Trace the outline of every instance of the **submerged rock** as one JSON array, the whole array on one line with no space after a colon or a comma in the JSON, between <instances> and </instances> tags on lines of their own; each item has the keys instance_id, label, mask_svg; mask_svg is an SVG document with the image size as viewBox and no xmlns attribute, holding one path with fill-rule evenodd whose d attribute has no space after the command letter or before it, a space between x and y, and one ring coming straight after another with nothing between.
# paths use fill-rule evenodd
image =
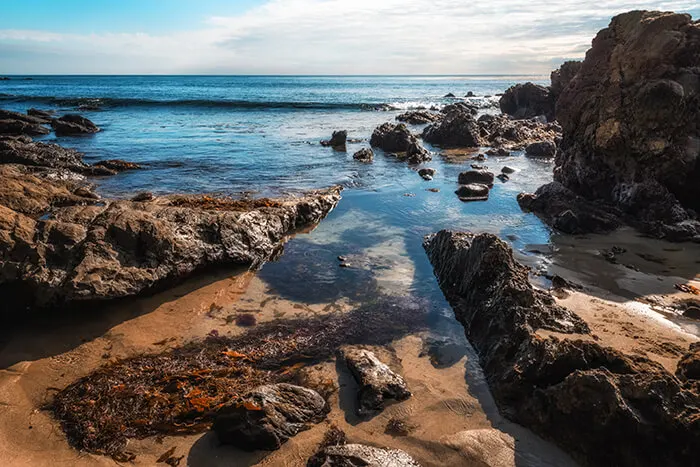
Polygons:
<instances>
[{"instance_id":1,"label":"submerged rock","mask_svg":"<svg viewBox=\"0 0 700 467\"><path fill-rule=\"evenodd\" d=\"M340 131L334 131L330 140L325 140L320 142L321 146L331 147L338 150L345 150L347 139L347 130L342 130Z\"/></svg>"},{"instance_id":2,"label":"submerged rock","mask_svg":"<svg viewBox=\"0 0 700 467\"><path fill-rule=\"evenodd\" d=\"M339 350L338 358L343 359L359 386L357 414L361 416L367 416L382 410L386 399L393 399L401 402L411 397L411 393L408 389L404 379L379 360L373 352L363 349L347 347Z\"/></svg>"},{"instance_id":3,"label":"submerged rock","mask_svg":"<svg viewBox=\"0 0 700 467\"><path fill-rule=\"evenodd\" d=\"M318 423L324 419L329 409L323 397L313 390L289 384L281 383L258 387L242 398L219 410L214 420L213 429L221 443L233 445L245 451L266 450L270 451L278 449L290 438L302 431L309 429L311 424Z\"/></svg>"},{"instance_id":4,"label":"submerged rock","mask_svg":"<svg viewBox=\"0 0 700 467\"><path fill-rule=\"evenodd\" d=\"M435 175L436 171L434 168L423 168L418 171L419 176L426 180L432 180L433 176Z\"/></svg>"},{"instance_id":5,"label":"submerged rock","mask_svg":"<svg viewBox=\"0 0 700 467\"><path fill-rule=\"evenodd\" d=\"M51 120L51 124L57 136L65 136L96 133L100 130L98 126L86 118L76 114L68 114L56 119Z\"/></svg>"},{"instance_id":6,"label":"submerged rock","mask_svg":"<svg viewBox=\"0 0 700 467\"><path fill-rule=\"evenodd\" d=\"M533 288L528 279L528 269L515 261L511 249L494 235L441 231L426 238L424 246L444 294L452 305L458 320L463 324L467 337L478 353L480 363L500 412L509 418L554 441L589 465L644 466L686 466L695 462L700 435L700 396L692 384L684 385L659 364L643 357L624 353L575 336L590 334L588 327L577 315L558 305L550 294ZM559 337L541 335L538 330L554 331Z\"/></svg>"},{"instance_id":7,"label":"submerged rock","mask_svg":"<svg viewBox=\"0 0 700 467\"><path fill-rule=\"evenodd\" d=\"M555 104L554 99L548 88L528 82L523 84L518 84L508 89L500 99L499 104L502 112L517 119L525 119L535 117L541 115L545 115L549 121L554 120L554 110Z\"/></svg>"},{"instance_id":8,"label":"submerged rock","mask_svg":"<svg viewBox=\"0 0 700 467\"><path fill-rule=\"evenodd\" d=\"M374 158L374 154L372 150L369 148L363 148L353 154L353 159L363 162L372 162Z\"/></svg>"},{"instance_id":9,"label":"submerged rock","mask_svg":"<svg viewBox=\"0 0 700 467\"><path fill-rule=\"evenodd\" d=\"M345 444L341 445L329 446L323 449L312 458L307 465L307 467L354 467L358 466L377 467L421 467L410 455L403 451L398 449L384 449L358 444Z\"/></svg>"}]
</instances>

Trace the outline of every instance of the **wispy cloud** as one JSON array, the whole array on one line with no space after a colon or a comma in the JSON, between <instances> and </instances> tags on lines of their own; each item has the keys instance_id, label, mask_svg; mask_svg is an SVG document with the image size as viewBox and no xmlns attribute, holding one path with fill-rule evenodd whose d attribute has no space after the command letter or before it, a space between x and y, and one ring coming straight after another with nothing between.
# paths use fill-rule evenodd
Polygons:
<instances>
[{"instance_id":1,"label":"wispy cloud","mask_svg":"<svg viewBox=\"0 0 700 467\"><path fill-rule=\"evenodd\" d=\"M565 0L555 3L498 0L469 4L463 0L273 0L234 17L212 17L199 29L159 35L146 32L135 34L61 34L48 31L0 30L0 73L325 73L348 74L518 73L546 73L556 61L582 56L596 32L615 14L634 9L689 11L697 6L696 1L681 1Z\"/></svg>"}]
</instances>

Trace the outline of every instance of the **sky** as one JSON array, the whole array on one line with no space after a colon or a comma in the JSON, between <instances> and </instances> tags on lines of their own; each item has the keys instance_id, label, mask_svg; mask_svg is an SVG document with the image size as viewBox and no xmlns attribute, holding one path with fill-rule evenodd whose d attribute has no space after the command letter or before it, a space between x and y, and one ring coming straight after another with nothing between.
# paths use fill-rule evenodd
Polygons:
<instances>
[{"instance_id":1,"label":"sky","mask_svg":"<svg viewBox=\"0 0 700 467\"><path fill-rule=\"evenodd\" d=\"M700 18L699 0L683 1L571 0L547 1L487 0L479 3L466 0L53 0L0 0L0 74L391 74L545 74L565 60L582 58L596 32L606 26L614 14L636 9L688 12L696 19Z\"/></svg>"}]
</instances>

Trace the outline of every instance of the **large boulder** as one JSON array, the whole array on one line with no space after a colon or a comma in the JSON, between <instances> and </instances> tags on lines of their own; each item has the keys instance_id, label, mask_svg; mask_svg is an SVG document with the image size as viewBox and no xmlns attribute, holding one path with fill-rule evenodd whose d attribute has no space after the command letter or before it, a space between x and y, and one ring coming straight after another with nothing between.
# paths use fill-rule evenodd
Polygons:
<instances>
[{"instance_id":1,"label":"large boulder","mask_svg":"<svg viewBox=\"0 0 700 467\"><path fill-rule=\"evenodd\" d=\"M554 110L555 104L554 99L549 89L543 86L528 82L526 83L517 84L506 91L499 101L500 108L503 113L511 116L516 119L525 119L543 115L550 121L554 119Z\"/></svg>"},{"instance_id":2,"label":"large boulder","mask_svg":"<svg viewBox=\"0 0 700 467\"><path fill-rule=\"evenodd\" d=\"M309 429L311 425L324 420L329 409L323 397L314 390L290 384L281 383L258 387L243 397L220 409L215 418L212 428L221 443L233 445L245 451L266 450L270 451L278 449L288 440L300 432Z\"/></svg>"},{"instance_id":3,"label":"large boulder","mask_svg":"<svg viewBox=\"0 0 700 467\"><path fill-rule=\"evenodd\" d=\"M554 158L556 154L557 148L556 143L552 141L543 141L529 144L525 150L525 155L536 158Z\"/></svg>"},{"instance_id":4,"label":"large boulder","mask_svg":"<svg viewBox=\"0 0 700 467\"><path fill-rule=\"evenodd\" d=\"M458 183L463 184L479 183L487 185L492 185L494 182L494 175L493 173L483 169L474 169L459 173L458 179Z\"/></svg>"},{"instance_id":5,"label":"large boulder","mask_svg":"<svg viewBox=\"0 0 700 467\"><path fill-rule=\"evenodd\" d=\"M691 465L697 461L697 447L700 442L700 395L692 384L682 383L659 364L641 356L625 354L594 342L587 324L569 310L558 305L550 294L534 288L528 279L528 268L516 262L508 245L492 234L475 235L461 232L441 231L426 238L424 245L441 288L463 326L467 337L478 353L480 363L500 412L509 418L552 440L588 465L643 466L665 465L670 467ZM542 331L553 331L556 336Z\"/></svg>"},{"instance_id":6,"label":"large boulder","mask_svg":"<svg viewBox=\"0 0 700 467\"><path fill-rule=\"evenodd\" d=\"M447 112L442 120L436 123L431 124L424 129L422 136L424 140L430 143L444 147L477 147L481 146L481 139L479 125L468 108L460 106L456 106L452 110Z\"/></svg>"},{"instance_id":7,"label":"large boulder","mask_svg":"<svg viewBox=\"0 0 700 467\"><path fill-rule=\"evenodd\" d=\"M100 130L98 126L88 119L76 114L68 114L56 119L51 120L51 124L57 136L66 136L97 133Z\"/></svg>"},{"instance_id":8,"label":"large boulder","mask_svg":"<svg viewBox=\"0 0 700 467\"><path fill-rule=\"evenodd\" d=\"M403 152L407 152L411 144L416 142L416 138L403 123L397 124L387 123L381 125L375 129L371 137L370 142L370 146L380 148L388 153Z\"/></svg>"},{"instance_id":9,"label":"large boulder","mask_svg":"<svg viewBox=\"0 0 700 467\"><path fill-rule=\"evenodd\" d=\"M553 177L572 191L591 200L601 200L617 206L627 214L629 221L656 235L690 239L700 239L700 225L695 217L700 210L700 82L700 24L686 14L635 11L614 17L608 27L599 32L573 80L562 89L557 104L557 116L563 128L563 140ZM656 217L669 209L673 212L671 216ZM662 222L668 227L658 227Z\"/></svg>"}]
</instances>

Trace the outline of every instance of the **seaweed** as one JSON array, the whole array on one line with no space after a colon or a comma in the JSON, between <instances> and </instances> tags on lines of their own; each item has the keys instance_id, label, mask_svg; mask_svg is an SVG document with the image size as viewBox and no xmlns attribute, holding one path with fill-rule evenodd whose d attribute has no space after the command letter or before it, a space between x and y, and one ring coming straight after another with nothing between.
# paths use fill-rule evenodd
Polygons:
<instances>
[{"instance_id":1,"label":"seaweed","mask_svg":"<svg viewBox=\"0 0 700 467\"><path fill-rule=\"evenodd\" d=\"M424 328L427 308L412 298L382 300L346 312L303 319L277 320L259 325L238 336L228 337L212 333L206 338L157 354L137 356L107 364L58 392L46 407L60 423L69 443L77 449L122 459L131 457L125 450L128 438L199 433L209 429L217 410L259 385L294 380L301 369L308 365L333 358L336 349L345 344L386 344L397 338Z\"/></svg>"}]
</instances>

